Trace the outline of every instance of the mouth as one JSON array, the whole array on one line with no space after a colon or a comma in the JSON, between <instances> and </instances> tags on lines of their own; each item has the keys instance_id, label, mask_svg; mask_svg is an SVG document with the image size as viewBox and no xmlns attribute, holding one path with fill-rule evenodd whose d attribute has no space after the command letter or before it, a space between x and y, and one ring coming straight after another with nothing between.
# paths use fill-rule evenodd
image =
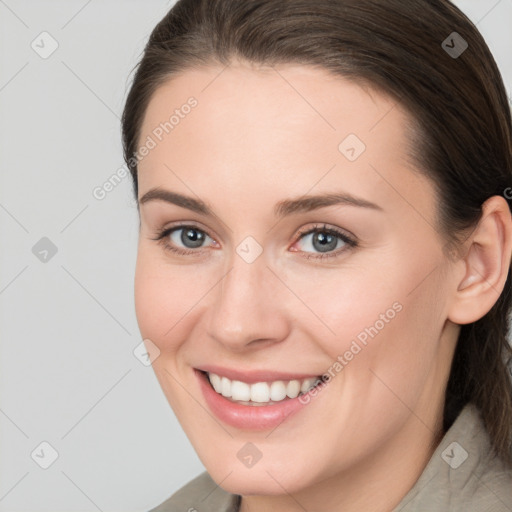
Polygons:
<instances>
[{"instance_id":1,"label":"mouth","mask_svg":"<svg viewBox=\"0 0 512 512\"><path fill-rule=\"evenodd\" d=\"M231 379L216 373L203 371L200 370L207 380L214 391L218 394L230 401L241 405L250 406L264 406L275 405L287 400L294 399L303 395L319 385L323 381L321 376L284 380L280 379L250 383L239 380Z\"/></svg>"},{"instance_id":2,"label":"mouth","mask_svg":"<svg viewBox=\"0 0 512 512\"><path fill-rule=\"evenodd\" d=\"M212 368L202 370L195 368L194 372L197 378L204 399L208 408L214 416L223 422L239 429L255 431L273 430L294 416L306 407L311 407L313 401L324 401L322 397L312 399L318 394L325 396L326 392L318 393L320 386L326 386L322 378L303 375L285 375L272 372L257 372L253 373L222 369L222 375L218 368L216 373ZM235 378L245 378L245 382ZM234 378L228 378L225 373Z\"/></svg>"}]
</instances>

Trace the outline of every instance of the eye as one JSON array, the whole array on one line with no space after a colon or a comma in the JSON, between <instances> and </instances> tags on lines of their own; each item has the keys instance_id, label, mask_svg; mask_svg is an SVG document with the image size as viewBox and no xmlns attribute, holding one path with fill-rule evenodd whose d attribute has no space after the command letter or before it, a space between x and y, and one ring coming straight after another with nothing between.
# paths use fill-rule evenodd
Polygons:
<instances>
[{"instance_id":1,"label":"eye","mask_svg":"<svg viewBox=\"0 0 512 512\"><path fill-rule=\"evenodd\" d=\"M303 243L303 247L299 251L308 253L308 250L318 251L320 254L313 254L309 253L306 257L307 259L314 258L322 259L328 257L336 257L345 252L349 249L357 246L357 242L346 234L337 229L324 225L322 226L315 226L309 230L300 232L300 236L299 241Z\"/></svg>"},{"instance_id":2,"label":"eye","mask_svg":"<svg viewBox=\"0 0 512 512\"><path fill-rule=\"evenodd\" d=\"M196 249L201 249L206 241L214 241L206 232L193 225L181 225L165 229L158 234L156 238L152 239L159 241L163 245L165 249L178 254L184 255L188 255L201 252ZM183 249L180 245L185 247Z\"/></svg>"},{"instance_id":3,"label":"eye","mask_svg":"<svg viewBox=\"0 0 512 512\"><path fill-rule=\"evenodd\" d=\"M299 232L299 238L298 242L302 242L303 246L300 250L292 249L293 252L305 253L305 258L310 259L310 258L319 259L330 257L336 257L350 249L358 245L357 241L343 232L337 229L332 227L316 225L308 230ZM205 231L193 225L179 225L160 231L154 239L163 245L164 249L180 255L192 255L196 256L201 254L206 242L213 243L217 243ZM311 249L318 252L317 254L311 253Z\"/></svg>"}]
</instances>

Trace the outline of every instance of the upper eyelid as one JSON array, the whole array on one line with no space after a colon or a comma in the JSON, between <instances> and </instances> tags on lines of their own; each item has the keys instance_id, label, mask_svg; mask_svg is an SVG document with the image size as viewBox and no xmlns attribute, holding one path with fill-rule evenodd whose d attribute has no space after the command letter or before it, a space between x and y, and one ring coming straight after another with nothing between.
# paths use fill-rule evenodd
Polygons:
<instances>
[{"instance_id":1,"label":"upper eyelid","mask_svg":"<svg viewBox=\"0 0 512 512\"><path fill-rule=\"evenodd\" d=\"M355 239L356 237L346 230L342 228L332 227L325 223L315 223L315 226L298 230L298 235L302 236L307 234L311 234L313 232L322 232L322 231L334 233L337 236L344 236L351 239Z\"/></svg>"},{"instance_id":2,"label":"upper eyelid","mask_svg":"<svg viewBox=\"0 0 512 512\"><path fill-rule=\"evenodd\" d=\"M302 238L315 232L330 232L341 239L346 238L353 243L357 242L357 238L352 234L341 228L336 227L332 227L325 223L314 223L314 225L306 228L302 228L297 231L297 235L295 238L294 244ZM163 228L159 233L160 237L164 237L170 235L172 232L190 227L194 228L202 232L217 243L216 238L211 235L209 231L191 221L187 223L182 223ZM194 249L188 249L192 251Z\"/></svg>"},{"instance_id":3,"label":"upper eyelid","mask_svg":"<svg viewBox=\"0 0 512 512\"><path fill-rule=\"evenodd\" d=\"M183 229L190 227L194 228L204 233L211 238L211 239L216 241L216 239L210 234L208 230L200 226L193 223L194 222L189 222L170 226L161 230L160 233L168 233L168 234L176 230Z\"/></svg>"}]
</instances>

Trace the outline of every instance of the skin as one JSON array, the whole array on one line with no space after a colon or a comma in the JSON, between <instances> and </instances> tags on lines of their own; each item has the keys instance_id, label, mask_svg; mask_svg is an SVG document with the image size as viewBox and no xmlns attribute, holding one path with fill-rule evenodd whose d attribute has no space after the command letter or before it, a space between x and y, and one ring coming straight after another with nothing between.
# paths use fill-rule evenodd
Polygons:
<instances>
[{"instance_id":1,"label":"skin","mask_svg":"<svg viewBox=\"0 0 512 512\"><path fill-rule=\"evenodd\" d=\"M211 477L227 491L242 495L241 512L274 510L387 511L395 507L419 477L442 436L442 415L445 388L460 325L482 318L498 298L504 286L512 248L512 223L505 199L496 196L485 202L482 219L466 242L461 259L449 258L443 250L445 242L435 227L436 196L431 182L415 170L407 157L407 113L386 96L317 69L294 65L260 68L237 61L225 69L214 66L185 71L157 89L147 109L139 140L143 141L192 95L199 101L195 108L139 162L139 199L155 186L204 200L216 214L209 217L157 199L140 205L140 231L135 286L136 313L142 336L160 350L152 365L162 388L179 421ZM272 431L248 431L232 427L211 416L192 369L208 362L239 369L260 369L321 374L349 349L352 341L397 302L403 307L304 408ZM379 205L382 211L339 204L277 219L272 209L280 200L336 191L346 192ZM355 248L338 241L339 257L313 259L322 254L309 235L298 234L324 223L349 234L359 242ZM182 245L179 229L167 243L196 254L176 255L154 239L161 229L191 223L208 236L199 250ZM337 148L348 134L356 134L367 149L352 163ZM254 238L264 251L253 263L247 263L235 250L248 235ZM238 460L237 453L249 440L263 453L260 461L249 469Z\"/></svg>"}]
</instances>

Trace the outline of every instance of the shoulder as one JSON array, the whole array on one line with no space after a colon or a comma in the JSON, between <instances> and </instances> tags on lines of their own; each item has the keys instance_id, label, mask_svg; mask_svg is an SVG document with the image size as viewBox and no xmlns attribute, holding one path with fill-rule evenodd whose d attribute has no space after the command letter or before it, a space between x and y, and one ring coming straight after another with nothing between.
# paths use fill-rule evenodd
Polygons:
<instances>
[{"instance_id":1,"label":"shoulder","mask_svg":"<svg viewBox=\"0 0 512 512\"><path fill-rule=\"evenodd\" d=\"M229 493L217 485L206 471L205 471L189 482L177 491L168 499L155 508L151 509L150 512L237 512L238 504L238 496Z\"/></svg>"},{"instance_id":2,"label":"shoulder","mask_svg":"<svg viewBox=\"0 0 512 512\"><path fill-rule=\"evenodd\" d=\"M473 472L467 475L469 488L465 495L465 501L467 505L464 510L468 512L508 512L512 510L512 469L506 468L499 458L493 455L490 449L487 455L481 459L480 464L475 468Z\"/></svg>"},{"instance_id":3,"label":"shoulder","mask_svg":"<svg viewBox=\"0 0 512 512\"><path fill-rule=\"evenodd\" d=\"M512 512L512 469L506 467L502 461L494 455L487 432L484 426L478 409L473 404L468 404L442 439L424 471L414 486L394 510L408 512L430 510L445 510L465 512Z\"/></svg>"}]
</instances>

